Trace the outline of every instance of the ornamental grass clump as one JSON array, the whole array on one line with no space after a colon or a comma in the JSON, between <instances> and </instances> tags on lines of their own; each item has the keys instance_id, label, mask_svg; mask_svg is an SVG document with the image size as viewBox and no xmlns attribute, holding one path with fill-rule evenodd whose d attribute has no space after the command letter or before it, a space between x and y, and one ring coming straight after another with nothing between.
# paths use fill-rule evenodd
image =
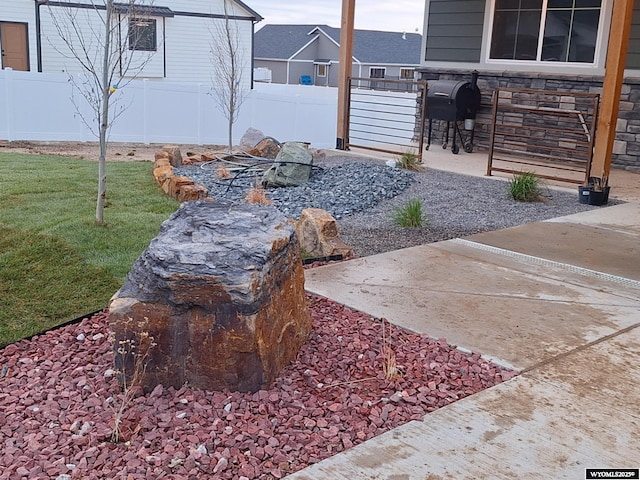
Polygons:
<instances>
[{"instance_id":1,"label":"ornamental grass clump","mask_svg":"<svg viewBox=\"0 0 640 480\"><path fill-rule=\"evenodd\" d=\"M397 166L403 169L414 171L420 171L420 163L417 155L411 152L404 152L397 161Z\"/></svg>"},{"instance_id":2,"label":"ornamental grass clump","mask_svg":"<svg viewBox=\"0 0 640 480\"><path fill-rule=\"evenodd\" d=\"M541 200L540 184L540 178L531 172L522 172L524 173L517 174L509 181L508 186L509 195L516 201L530 202L539 201Z\"/></svg>"},{"instance_id":3,"label":"ornamental grass clump","mask_svg":"<svg viewBox=\"0 0 640 480\"><path fill-rule=\"evenodd\" d=\"M422 203L420 199L414 198L407 202L404 206L396 208L392 217L392 220L398 225L404 227L421 227L423 224L423 216Z\"/></svg>"}]
</instances>

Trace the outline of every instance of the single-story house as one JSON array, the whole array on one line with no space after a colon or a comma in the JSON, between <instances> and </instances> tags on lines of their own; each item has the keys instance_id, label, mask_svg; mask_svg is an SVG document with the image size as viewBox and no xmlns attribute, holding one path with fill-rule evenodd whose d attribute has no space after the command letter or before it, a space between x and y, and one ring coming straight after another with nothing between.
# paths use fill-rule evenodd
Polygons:
<instances>
[{"instance_id":1,"label":"single-story house","mask_svg":"<svg viewBox=\"0 0 640 480\"><path fill-rule=\"evenodd\" d=\"M420 77L430 82L441 79L468 80L473 70L479 71L478 85L483 95L483 110L490 110L491 93L497 88L529 88L547 90L577 92L600 92L603 84L610 27L614 0L426 0ZM613 166L640 170L640 2L635 1L631 31L626 61L625 79L622 90L613 155ZM488 139L489 121L477 127L480 144Z\"/></svg>"},{"instance_id":2,"label":"single-story house","mask_svg":"<svg viewBox=\"0 0 640 480\"><path fill-rule=\"evenodd\" d=\"M255 33L255 67L270 70L272 82L283 84L310 84L334 87L338 85L339 54L340 44L340 29L324 25L265 25ZM352 77L414 80L416 68L420 65L420 55L422 36L416 33L403 33L367 30L354 30Z\"/></svg>"},{"instance_id":3,"label":"single-story house","mask_svg":"<svg viewBox=\"0 0 640 480\"><path fill-rule=\"evenodd\" d=\"M138 76L150 79L165 79L178 82L211 82L211 37L222 30L218 26L225 17L224 3L201 0L169 0L155 1L141 0L136 2L134 22L127 23L130 5L126 2L115 4L116 21L122 28L117 28L118 42L124 45L128 42L129 50L141 50L140 55L152 52ZM75 58L71 58L55 24L55 20L66 29L75 15L75 26L83 30L83 35L96 49L99 42L93 36L95 32L101 32L101 16L105 9L104 3L87 0L62 1L44 0L3 0L0 12L0 46L2 50L2 67L25 71L77 73L83 71ZM247 71L247 83L251 82L254 26L263 18L240 0L227 0L227 16L237 28L240 40L242 58L241 63ZM130 39L135 35L138 40L133 44Z\"/></svg>"}]
</instances>

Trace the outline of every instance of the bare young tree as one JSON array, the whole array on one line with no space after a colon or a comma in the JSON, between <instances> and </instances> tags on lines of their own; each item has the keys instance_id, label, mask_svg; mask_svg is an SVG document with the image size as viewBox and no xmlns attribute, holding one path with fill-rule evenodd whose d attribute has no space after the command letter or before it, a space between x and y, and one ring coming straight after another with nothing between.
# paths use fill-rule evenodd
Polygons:
<instances>
[{"instance_id":1,"label":"bare young tree","mask_svg":"<svg viewBox=\"0 0 640 480\"><path fill-rule=\"evenodd\" d=\"M236 121L242 104L246 98L247 92L244 86L245 66L244 62L245 54L237 22L231 18L229 5L231 0L223 0L224 18L220 21L214 20L214 24L210 31L210 55L212 67L212 95L216 104L227 120L228 130L228 152L232 153L233 143L233 126Z\"/></svg>"},{"instance_id":2,"label":"bare young tree","mask_svg":"<svg viewBox=\"0 0 640 480\"><path fill-rule=\"evenodd\" d=\"M117 117L124 112L126 107L114 101L114 94L140 75L155 50L146 47L139 49L139 44L149 41L143 28L136 28L145 22L144 13L151 3L141 0L126 0L117 3L113 0L90 0L83 4L67 0L57 2L48 9L52 23L63 44L49 38L50 43L59 54L74 61L85 76L69 75L74 89L86 101L92 112L88 119L80 102L72 98L77 113L88 128L99 139L98 190L95 221L97 225L105 225L104 210L106 199L106 161L109 129Z\"/></svg>"}]
</instances>

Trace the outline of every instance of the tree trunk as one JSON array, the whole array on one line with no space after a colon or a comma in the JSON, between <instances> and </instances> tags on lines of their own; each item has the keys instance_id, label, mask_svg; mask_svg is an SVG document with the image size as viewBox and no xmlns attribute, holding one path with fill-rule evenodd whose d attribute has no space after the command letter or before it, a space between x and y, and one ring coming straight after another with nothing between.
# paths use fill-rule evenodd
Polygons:
<instances>
[{"instance_id":1,"label":"tree trunk","mask_svg":"<svg viewBox=\"0 0 640 480\"><path fill-rule=\"evenodd\" d=\"M104 209L106 201L106 183L107 179L106 172L107 132L109 124L109 99L110 95L109 74L111 40L111 16L113 12L113 1L108 1L106 7L105 29L104 50L101 88L102 86L101 108L99 108L99 151L98 174L98 192L96 210L96 224L100 226L105 225L104 216Z\"/></svg>"}]
</instances>

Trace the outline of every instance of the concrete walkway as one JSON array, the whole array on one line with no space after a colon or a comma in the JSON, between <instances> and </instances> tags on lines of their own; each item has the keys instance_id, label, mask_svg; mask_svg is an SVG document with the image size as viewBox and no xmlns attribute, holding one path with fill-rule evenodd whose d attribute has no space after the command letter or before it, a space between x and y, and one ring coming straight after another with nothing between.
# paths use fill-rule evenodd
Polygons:
<instances>
[{"instance_id":1,"label":"concrete walkway","mask_svg":"<svg viewBox=\"0 0 640 480\"><path fill-rule=\"evenodd\" d=\"M640 203L628 203L546 221L373 256L305 271L307 290L376 316L381 316L412 330L440 338L465 349L479 351L496 362L520 370L522 374L495 387L459 401L426 416L422 422L412 422L288 477L292 479L432 479L531 478L584 479L586 468L640 468ZM629 189L631 201L640 190L640 175L629 174Z\"/></svg>"}]
</instances>

